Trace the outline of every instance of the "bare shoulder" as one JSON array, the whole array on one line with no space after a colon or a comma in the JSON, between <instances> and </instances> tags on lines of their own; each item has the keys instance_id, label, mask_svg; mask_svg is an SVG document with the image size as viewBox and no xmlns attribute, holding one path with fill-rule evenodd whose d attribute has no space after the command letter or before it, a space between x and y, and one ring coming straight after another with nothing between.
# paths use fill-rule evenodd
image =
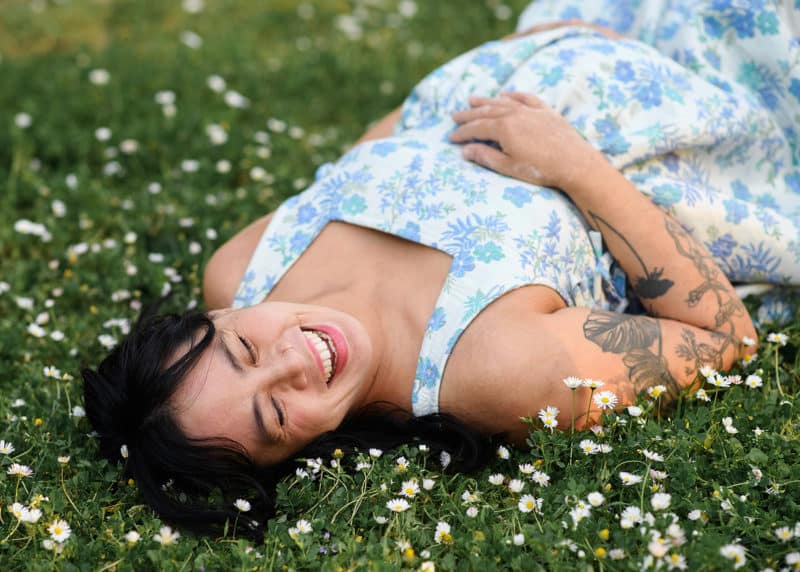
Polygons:
<instances>
[{"instance_id":1,"label":"bare shoulder","mask_svg":"<svg viewBox=\"0 0 800 572\"><path fill-rule=\"evenodd\" d=\"M206 266L203 279L203 292L206 305L208 309L213 309L229 307L232 303L236 292L254 251L272 217L273 212L256 220L235 235L215 251Z\"/></svg>"}]
</instances>

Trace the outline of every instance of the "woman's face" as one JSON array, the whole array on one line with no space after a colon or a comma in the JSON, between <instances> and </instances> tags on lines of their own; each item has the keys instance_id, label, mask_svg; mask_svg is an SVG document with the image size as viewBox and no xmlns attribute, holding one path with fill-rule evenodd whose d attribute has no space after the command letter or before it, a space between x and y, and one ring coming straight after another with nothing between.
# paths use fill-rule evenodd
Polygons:
<instances>
[{"instance_id":1,"label":"woman's face","mask_svg":"<svg viewBox=\"0 0 800 572\"><path fill-rule=\"evenodd\" d=\"M171 402L176 421L188 437L197 438L225 437L240 443L256 463L269 464L287 459L325 431L336 429L348 413L359 408L374 379L376 367L371 341L363 324L350 315L327 307L273 302L269 302L238 310L228 309L208 313L216 328L214 339L181 384Z\"/></svg>"}]
</instances>

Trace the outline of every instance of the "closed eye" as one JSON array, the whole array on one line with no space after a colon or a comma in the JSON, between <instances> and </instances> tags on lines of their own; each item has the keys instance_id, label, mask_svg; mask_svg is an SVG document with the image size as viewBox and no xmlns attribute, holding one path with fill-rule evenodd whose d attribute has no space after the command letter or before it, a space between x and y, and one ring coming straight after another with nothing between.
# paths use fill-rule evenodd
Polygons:
<instances>
[{"instance_id":1,"label":"closed eye","mask_svg":"<svg viewBox=\"0 0 800 572\"><path fill-rule=\"evenodd\" d=\"M273 406L278 416L278 418L280 426L284 426L284 418L283 413L274 398L272 398L272 400Z\"/></svg>"},{"instance_id":2,"label":"closed eye","mask_svg":"<svg viewBox=\"0 0 800 572\"><path fill-rule=\"evenodd\" d=\"M237 333L237 337L246 349L253 363L256 363L257 359L256 352L255 354L255 349L250 341L245 338Z\"/></svg>"}]
</instances>

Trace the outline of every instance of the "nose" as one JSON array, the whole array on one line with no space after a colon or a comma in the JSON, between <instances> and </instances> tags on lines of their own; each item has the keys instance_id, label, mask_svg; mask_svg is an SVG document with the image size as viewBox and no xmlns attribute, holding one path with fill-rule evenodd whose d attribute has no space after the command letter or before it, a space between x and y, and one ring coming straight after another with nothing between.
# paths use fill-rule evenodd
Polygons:
<instances>
[{"instance_id":1,"label":"nose","mask_svg":"<svg viewBox=\"0 0 800 572\"><path fill-rule=\"evenodd\" d=\"M308 365L303 358L304 356L298 352L291 349L281 353L281 354L258 368L259 384L266 388L273 389L279 387L289 387L296 390L304 390L308 385Z\"/></svg>"}]
</instances>

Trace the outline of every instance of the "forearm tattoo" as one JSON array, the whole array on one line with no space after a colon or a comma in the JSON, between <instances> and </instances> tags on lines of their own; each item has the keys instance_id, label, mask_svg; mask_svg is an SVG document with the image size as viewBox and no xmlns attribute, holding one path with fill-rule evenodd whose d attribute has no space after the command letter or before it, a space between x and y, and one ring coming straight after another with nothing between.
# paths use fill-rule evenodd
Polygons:
<instances>
[{"instance_id":1,"label":"forearm tattoo","mask_svg":"<svg viewBox=\"0 0 800 572\"><path fill-rule=\"evenodd\" d=\"M675 354L690 363L685 368L686 378L692 378L703 364L721 369L725 351L738 342L732 317L742 315L746 310L733 291L720 279L721 272L709 255L701 248L681 225L667 216L665 222L667 231L673 240L678 254L691 261L699 276L700 283L692 288L684 302L691 309L702 301L715 307L714 323L705 328L711 335L711 343L698 343L695 332L689 328L683 328L680 341L674 349ZM633 389L637 395L655 385L664 385L670 397L674 399L679 395L680 385L669 371L668 362L664 356L662 335L660 323L651 317L625 315L592 309L583 326L584 336L606 352L620 354ZM644 301L648 301L648 312L653 316L658 316L652 307L654 300L666 294L674 285L673 281L663 276L664 268L648 269L642 257L625 237L605 220L594 213L588 212L597 227L601 225L618 237L630 251L641 267L643 275L632 280L634 292ZM707 295L714 296L710 302Z\"/></svg>"}]
</instances>

